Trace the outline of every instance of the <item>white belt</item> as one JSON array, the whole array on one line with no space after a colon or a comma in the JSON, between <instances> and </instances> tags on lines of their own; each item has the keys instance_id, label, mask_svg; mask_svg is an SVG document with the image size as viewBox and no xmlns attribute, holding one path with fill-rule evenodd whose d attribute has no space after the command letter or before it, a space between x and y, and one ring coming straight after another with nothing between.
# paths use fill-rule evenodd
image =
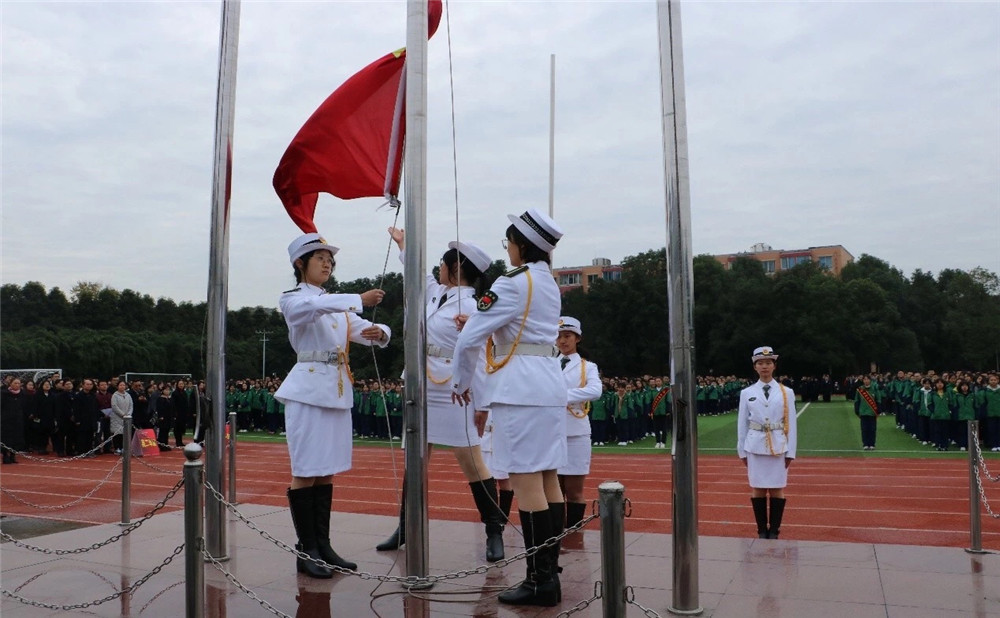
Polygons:
<instances>
[{"instance_id":1,"label":"white belt","mask_svg":"<svg viewBox=\"0 0 1000 618\"><path fill-rule=\"evenodd\" d=\"M524 355L556 358L559 354L559 350L554 345L542 344L526 344L522 343L517 345L513 352L514 355ZM514 344L499 344L495 346L495 356L505 357L510 354Z\"/></svg>"},{"instance_id":2,"label":"white belt","mask_svg":"<svg viewBox=\"0 0 1000 618\"><path fill-rule=\"evenodd\" d=\"M428 344L427 349L427 355L430 357L434 357L448 359L452 359L454 354L454 350L449 348L443 348L432 344Z\"/></svg>"},{"instance_id":3,"label":"white belt","mask_svg":"<svg viewBox=\"0 0 1000 618\"><path fill-rule=\"evenodd\" d=\"M320 362L335 365L339 364L338 352L334 351L310 351L306 352L299 352L297 355L297 362Z\"/></svg>"},{"instance_id":4,"label":"white belt","mask_svg":"<svg viewBox=\"0 0 1000 618\"><path fill-rule=\"evenodd\" d=\"M760 431L766 431L783 430L784 428L783 422L771 423L767 423L761 424L750 420L749 427L751 430Z\"/></svg>"}]
</instances>

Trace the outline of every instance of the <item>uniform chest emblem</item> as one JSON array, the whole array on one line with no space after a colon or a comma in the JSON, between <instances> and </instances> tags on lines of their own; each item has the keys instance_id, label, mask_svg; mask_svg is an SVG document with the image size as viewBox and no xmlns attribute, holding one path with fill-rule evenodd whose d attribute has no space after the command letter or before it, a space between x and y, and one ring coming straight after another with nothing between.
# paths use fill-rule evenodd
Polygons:
<instances>
[{"instance_id":1,"label":"uniform chest emblem","mask_svg":"<svg viewBox=\"0 0 1000 618\"><path fill-rule=\"evenodd\" d=\"M477 303L477 309L480 311L487 311L493 306L498 299L497 295L492 290L486 291Z\"/></svg>"}]
</instances>

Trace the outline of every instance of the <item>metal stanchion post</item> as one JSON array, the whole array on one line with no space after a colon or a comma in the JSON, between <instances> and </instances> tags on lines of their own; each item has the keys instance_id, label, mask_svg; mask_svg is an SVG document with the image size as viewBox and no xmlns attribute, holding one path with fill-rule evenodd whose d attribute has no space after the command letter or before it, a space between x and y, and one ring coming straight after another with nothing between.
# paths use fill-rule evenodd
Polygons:
<instances>
[{"instance_id":1,"label":"metal stanchion post","mask_svg":"<svg viewBox=\"0 0 1000 618\"><path fill-rule=\"evenodd\" d=\"M202 448L193 442L184 447L184 454L187 459L184 465L184 484L185 488L184 519L185 543L185 601L187 618L202 618L204 614L204 566L202 551L204 542L203 525L203 510L204 472L202 458Z\"/></svg>"},{"instance_id":2,"label":"metal stanchion post","mask_svg":"<svg viewBox=\"0 0 1000 618\"><path fill-rule=\"evenodd\" d=\"M122 490L121 525L126 526L130 524L130 476L131 468L130 464L131 454L132 415L127 415L123 417L124 424L122 438Z\"/></svg>"},{"instance_id":3,"label":"metal stanchion post","mask_svg":"<svg viewBox=\"0 0 1000 618\"><path fill-rule=\"evenodd\" d=\"M236 457L237 413L234 411L229 413L229 443L228 450L229 454L228 479L228 501L232 504L236 504Z\"/></svg>"},{"instance_id":4,"label":"metal stanchion post","mask_svg":"<svg viewBox=\"0 0 1000 618\"><path fill-rule=\"evenodd\" d=\"M616 481L606 481L599 486L599 510L601 525L601 557L603 586L602 591L603 617L622 618L626 615L624 535L624 485Z\"/></svg>"},{"instance_id":5,"label":"metal stanchion post","mask_svg":"<svg viewBox=\"0 0 1000 618\"><path fill-rule=\"evenodd\" d=\"M970 517L970 546L966 551L970 553L984 553L982 549L981 528L981 504L980 500L978 471L979 461L977 455L980 451L978 447L978 420L967 421L969 465Z\"/></svg>"}]
</instances>

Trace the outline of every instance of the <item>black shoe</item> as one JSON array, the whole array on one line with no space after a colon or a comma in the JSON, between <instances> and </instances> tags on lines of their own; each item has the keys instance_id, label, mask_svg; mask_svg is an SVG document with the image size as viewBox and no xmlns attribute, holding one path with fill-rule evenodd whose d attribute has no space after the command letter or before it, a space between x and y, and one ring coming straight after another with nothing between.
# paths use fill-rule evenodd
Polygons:
<instances>
[{"instance_id":1,"label":"black shoe","mask_svg":"<svg viewBox=\"0 0 1000 618\"><path fill-rule=\"evenodd\" d=\"M500 532L491 533L487 533L486 548L486 558L487 562L495 562L504 559L505 555L502 533Z\"/></svg>"},{"instance_id":2,"label":"black shoe","mask_svg":"<svg viewBox=\"0 0 1000 618\"><path fill-rule=\"evenodd\" d=\"M306 574L310 577L321 579L331 579L333 573L330 569L314 562L297 557L296 562L296 569L298 573ZM296 544L295 548L300 551L306 554L311 558L321 560L322 559L317 548L306 550L302 549L302 544Z\"/></svg>"},{"instance_id":3,"label":"black shoe","mask_svg":"<svg viewBox=\"0 0 1000 618\"><path fill-rule=\"evenodd\" d=\"M398 526L389 538L376 546L376 551L386 551L399 549L405 542L405 535L402 526Z\"/></svg>"}]
</instances>

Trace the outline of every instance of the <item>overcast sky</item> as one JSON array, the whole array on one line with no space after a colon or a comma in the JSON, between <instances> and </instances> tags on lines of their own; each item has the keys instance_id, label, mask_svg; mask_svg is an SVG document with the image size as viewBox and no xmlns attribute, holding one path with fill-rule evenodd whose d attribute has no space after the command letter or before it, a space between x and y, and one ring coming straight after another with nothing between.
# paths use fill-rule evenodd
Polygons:
<instances>
[{"instance_id":1,"label":"overcast sky","mask_svg":"<svg viewBox=\"0 0 1000 618\"><path fill-rule=\"evenodd\" d=\"M983 267L1000 273L1000 3L724 2L682 4L694 254L742 252L758 241L783 250L842 243L852 255L875 254L903 271ZM35 281L67 291L80 279L196 303L206 299L220 8L217 2L0 2L2 101L2 283ZM613 260L665 245L665 205L655 2L453 2L450 6L458 164L458 225L452 164L447 25L444 20L429 49L428 265L433 265L456 233L501 259L506 214L548 206L549 54L557 55L555 214L566 233L555 255L555 266L585 265L598 255ZM236 100L229 289L230 306L276 306L277 296L294 284L285 247L298 232L272 191L271 178L283 150L312 111L352 73L405 43L405 2L249 2L242 5ZM382 273L393 215L375 198L345 202L323 194L317 209L316 226L339 248L337 275L342 281ZM393 247L388 269L402 270Z\"/></svg>"}]
</instances>

